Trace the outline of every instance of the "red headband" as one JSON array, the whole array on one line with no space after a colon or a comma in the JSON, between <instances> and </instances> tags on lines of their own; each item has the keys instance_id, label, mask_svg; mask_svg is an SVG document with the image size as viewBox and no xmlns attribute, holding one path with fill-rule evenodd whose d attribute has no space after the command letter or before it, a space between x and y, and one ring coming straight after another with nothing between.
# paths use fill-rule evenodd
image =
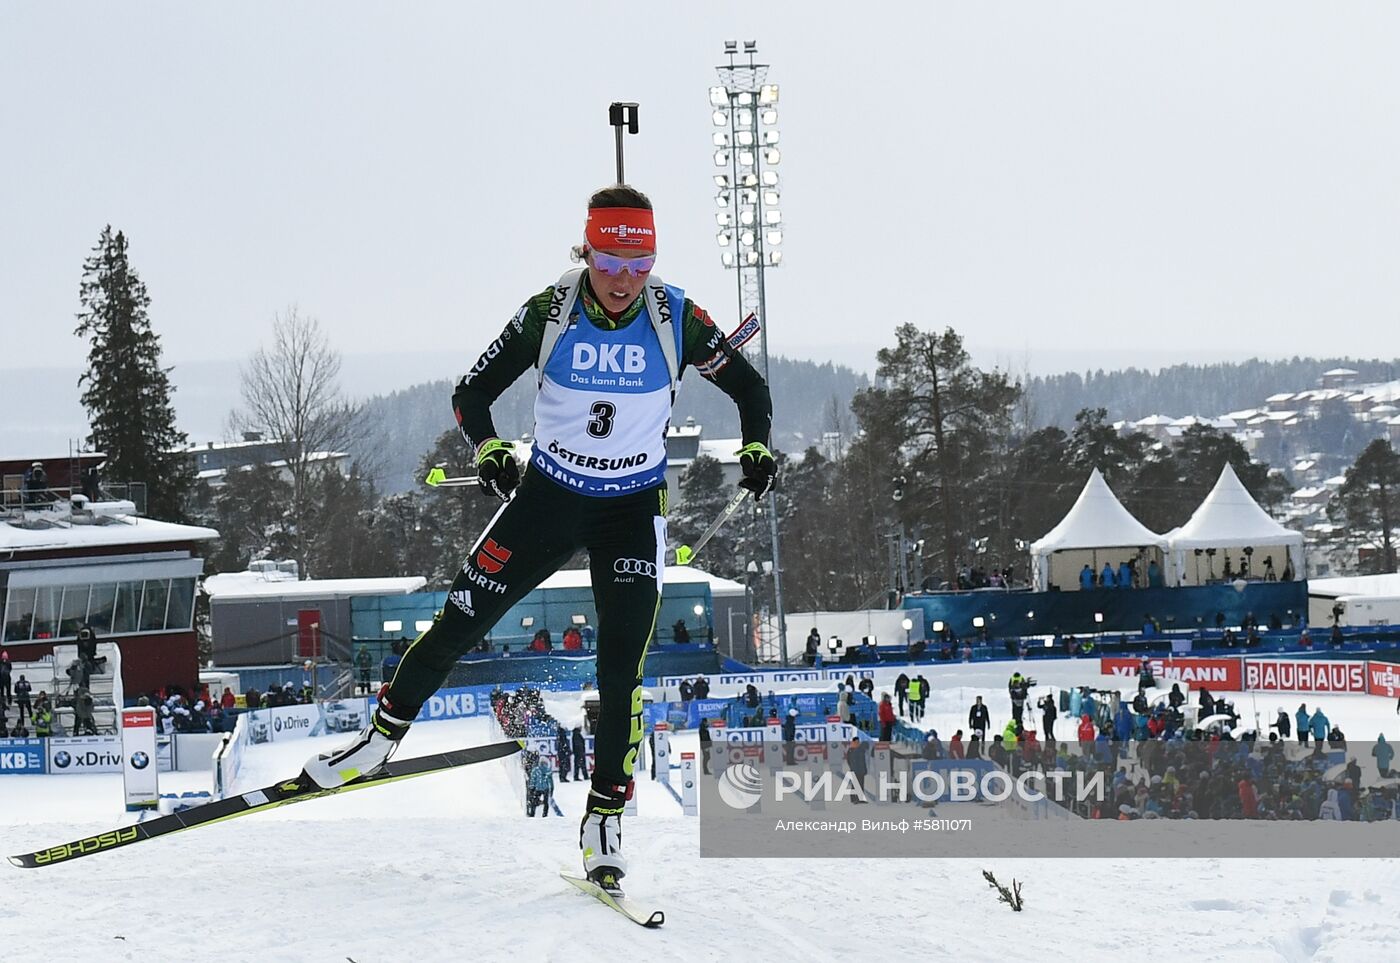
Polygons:
<instances>
[{"instance_id":1,"label":"red headband","mask_svg":"<svg viewBox=\"0 0 1400 963\"><path fill-rule=\"evenodd\" d=\"M595 250L614 248L632 248L649 253L656 253L656 242L653 211L636 208L595 208L589 210L585 231L587 243Z\"/></svg>"}]
</instances>

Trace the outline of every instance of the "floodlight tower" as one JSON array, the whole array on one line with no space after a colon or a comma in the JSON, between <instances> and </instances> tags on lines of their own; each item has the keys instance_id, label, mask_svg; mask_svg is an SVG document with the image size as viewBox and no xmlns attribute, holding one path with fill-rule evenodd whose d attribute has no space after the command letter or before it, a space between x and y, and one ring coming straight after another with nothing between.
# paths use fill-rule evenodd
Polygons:
<instances>
[{"instance_id":1,"label":"floodlight tower","mask_svg":"<svg viewBox=\"0 0 1400 963\"><path fill-rule=\"evenodd\" d=\"M777 167L781 159L777 121L778 85L766 84L768 65L755 63L756 41L743 41L744 63L735 61L739 56L739 41L725 40L723 49L729 63L715 67L722 83L709 89L712 114L718 233L716 237L723 266L736 271L740 319L755 315L760 325L757 343L759 366L766 381L769 377L768 327L764 269L781 265L783 236ZM781 586L780 546L776 496L770 492L767 503L771 543L775 602L779 634L779 657L785 665L788 660L785 614Z\"/></svg>"}]
</instances>

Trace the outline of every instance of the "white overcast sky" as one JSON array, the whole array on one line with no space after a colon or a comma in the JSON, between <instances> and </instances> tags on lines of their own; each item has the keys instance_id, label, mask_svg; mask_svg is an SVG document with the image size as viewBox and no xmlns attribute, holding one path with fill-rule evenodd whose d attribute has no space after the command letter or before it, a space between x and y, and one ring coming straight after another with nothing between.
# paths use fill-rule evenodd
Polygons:
<instances>
[{"instance_id":1,"label":"white overcast sky","mask_svg":"<svg viewBox=\"0 0 1400 963\"><path fill-rule=\"evenodd\" d=\"M982 359L1037 369L1305 354L1400 355L1400 6L1388 3L608 3L7 3L0 9L0 367L80 365L86 346L71 335L81 263L105 222L126 231L169 362L242 358L268 334L273 314L293 304L321 319L347 355L429 350L461 371L527 297L557 277L580 234L586 194L613 179L609 101L639 100L643 132L628 141L628 177L657 202L662 274L730 323L737 322L734 279L717 262L708 97L724 38L754 38L780 87L787 262L768 282L771 345L785 354L868 364L898 322L957 327Z\"/></svg>"}]
</instances>

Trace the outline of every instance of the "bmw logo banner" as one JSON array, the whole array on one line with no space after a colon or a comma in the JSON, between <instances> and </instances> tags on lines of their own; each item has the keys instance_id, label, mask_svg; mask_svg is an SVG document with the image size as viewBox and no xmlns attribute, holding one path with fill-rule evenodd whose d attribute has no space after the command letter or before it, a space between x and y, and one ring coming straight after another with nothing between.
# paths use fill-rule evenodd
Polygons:
<instances>
[{"instance_id":1,"label":"bmw logo banner","mask_svg":"<svg viewBox=\"0 0 1400 963\"><path fill-rule=\"evenodd\" d=\"M155 712L151 707L124 708L121 713L121 733L126 810L134 810L157 807L159 799L158 774L159 766L151 764L157 756Z\"/></svg>"}]
</instances>

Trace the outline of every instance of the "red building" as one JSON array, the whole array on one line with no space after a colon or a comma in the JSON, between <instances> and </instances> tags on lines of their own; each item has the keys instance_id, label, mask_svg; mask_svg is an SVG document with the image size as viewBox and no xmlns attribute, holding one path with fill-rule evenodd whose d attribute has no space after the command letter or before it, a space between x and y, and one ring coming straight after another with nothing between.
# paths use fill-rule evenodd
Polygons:
<instances>
[{"instance_id":1,"label":"red building","mask_svg":"<svg viewBox=\"0 0 1400 963\"><path fill-rule=\"evenodd\" d=\"M120 644L124 691L132 696L174 683L193 690L198 678L197 644L193 624L195 594L204 563L196 554L201 543L218 537L216 530L139 518L131 501L89 501L56 485L50 472L50 490L44 499L26 498L22 507L7 500L0 509L0 644L15 662L37 661L51 654L55 643L73 641L80 626L90 625L102 640Z\"/></svg>"}]
</instances>

